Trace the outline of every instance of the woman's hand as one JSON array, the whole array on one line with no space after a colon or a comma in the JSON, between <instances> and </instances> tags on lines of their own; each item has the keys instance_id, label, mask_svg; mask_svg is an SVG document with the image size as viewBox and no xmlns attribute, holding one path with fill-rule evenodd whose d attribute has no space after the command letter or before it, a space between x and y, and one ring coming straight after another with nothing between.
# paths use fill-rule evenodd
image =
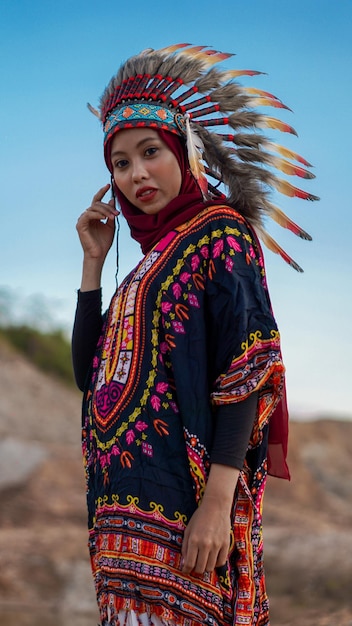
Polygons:
<instances>
[{"instance_id":1,"label":"woman's hand","mask_svg":"<svg viewBox=\"0 0 352 626\"><path fill-rule=\"evenodd\" d=\"M107 202L101 202L110 187L109 183L98 191L93 198L92 204L79 218L76 226L83 250L84 254L82 277L80 291L88 291L100 288L102 268L107 254L113 242L115 231L115 218L119 213L114 207L114 202L112 199Z\"/></svg>"},{"instance_id":2,"label":"woman's hand","mask_svg":"<svg viewBox=\"0 0 352 626\"><path fill-rule=\"evenodd\" d=\"M203 500L191 518L189 523L185 530L182 549L183 563L182 571L188 574L194 571L195 575L213 571L215 568L225 564L227 559L230 543L230 515L219 508L218 500L204 499Z\"/></svg>"},{"instance_id":3,"label":"woman's hand","mask_svg":"<svg viewBox=\"0 0 352 626\"><path fill-rule=\"evenodd\" d=\"M113 242L115 230L115 217L119 214L116 210L112 199L107 202L101 202L110 187L109 183L98 191L93 198L91 206L79 217L76 227L84 253L85 259L96 259L103 263L110 248Z\"/></svg>"},{"instance_id":4,"label":"woman's hand","mask_svg":"<svg viewBox=\"0 0 352 626\"><path fill-rule=\"evenodd\" d=\"M210 572L226 563L230 545L231 522L230 518L235 488L240 470L231 467L214 464L211 467L207 484L203 498L198 508L192 516L185 530L182 548L183 565L181 570L187 574L193 572L199 575L205 572Z\"/></svg>"}]
</instances>

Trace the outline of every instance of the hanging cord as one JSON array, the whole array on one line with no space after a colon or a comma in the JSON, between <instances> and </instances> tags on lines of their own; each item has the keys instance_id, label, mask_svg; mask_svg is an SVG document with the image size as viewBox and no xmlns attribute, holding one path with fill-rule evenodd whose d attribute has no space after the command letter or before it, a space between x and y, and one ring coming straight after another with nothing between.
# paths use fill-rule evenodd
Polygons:
<instances>
[{"instance_id":1,"label":"hanging cord","mask_svg":"<svg viewBox=\"0 0 352 626\"><path fill-rule=\"evenodd\" d=\"M118 288L118 281L119 261L119 241L120 223L117 215L116 217L116 267L115 280L116 284L116 288ZM112 198L114 202L114 206L116 209L116 198L114 190L114 180L112 176L111 177L111 200Z\"/></svg>"}]
</instances>

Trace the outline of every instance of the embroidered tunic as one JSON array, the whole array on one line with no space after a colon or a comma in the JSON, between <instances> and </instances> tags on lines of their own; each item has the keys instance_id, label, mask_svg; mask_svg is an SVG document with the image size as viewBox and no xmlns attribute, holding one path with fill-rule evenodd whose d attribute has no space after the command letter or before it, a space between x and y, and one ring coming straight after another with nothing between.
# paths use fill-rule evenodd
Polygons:
<instances>
[{"instance_id":1,"label":"embroidered tunic","mask_svg":"<svg viewBox=\"0 0 352 626\"><path fill-rule=\"evenodd\" d=\"M196 217L166 235L125 279L113 297L104 322L83 404L83 450L86 472L91 560L102 623L118 626L130 615L139 623L169 624L181 626L269 625L268 607L262 563L262 499L267 472L267 445L269 420L282 392L284 369L281 357L278 330L271 311L262 258L255 238L243 218L231 208L216 206L205 210ZM203 576L185 575L181 570L181 549L184 529L202 498L208 474L218 407L246 399L254 391L259 391L258 411L234 499L232 514L232 538L227 565Z\"/></svg>"}]
</instances>

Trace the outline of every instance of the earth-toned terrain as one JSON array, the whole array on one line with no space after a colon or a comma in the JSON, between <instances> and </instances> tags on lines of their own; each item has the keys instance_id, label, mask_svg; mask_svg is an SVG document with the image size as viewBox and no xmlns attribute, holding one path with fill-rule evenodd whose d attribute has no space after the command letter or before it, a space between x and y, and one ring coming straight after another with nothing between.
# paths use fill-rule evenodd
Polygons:
<instances>
[{"instance_id":1,"label":"earth-toned terrain","mask_svg":"<svg viewBox=\"0 0 352 626\"><path fill-rule=\"evenodd\" d=\"M0 343L0 488L1 492L0 525L0 626L96 626L98 620L86 546L86 517L83 473L80 448L80 394L40 372L21 356L4 343ZM312 422L291 422L290 459L291 482L270 479L265 498L265 560L272 611L271 626L352 626L352 422L323 419Z\"/></svg>"}]
</instances>

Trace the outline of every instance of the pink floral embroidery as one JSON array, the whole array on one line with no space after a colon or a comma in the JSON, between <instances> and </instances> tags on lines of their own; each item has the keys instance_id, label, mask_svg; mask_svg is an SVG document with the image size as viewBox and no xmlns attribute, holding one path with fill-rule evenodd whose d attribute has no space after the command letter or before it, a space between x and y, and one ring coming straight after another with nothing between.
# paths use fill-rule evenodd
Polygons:
<instances>
[{"instance_id":1,"label":"pink floral embroidery","mask_svg":"<svg viewBox=\"0 0 352 626\"><path fill-rule=\"evenodd\" d=\"M188 297L189 304L194 307L199 308L200 308L199 300L195 294L190 293Z\"/></svg>"},{"instance_id":2,"label":"pink floral embroidery","mask_svg":"<svg viewBox=\"0 0 352 626\"><path fill-rule=\"evenodd\" d=\"M234 263L230 256L226 256L225 263L225 267L227 271L232 272L232 271L234 264Z\"/></svg>"},{"instance_id":3,"label":"pink floral embroidery","mask_svg":"<svg viewBox=\"0 0 352 626\"><path fill-rule=\"evenodd\" d=\"M137 429L140 432L142 432L148 428L148 425L144 422L140 420L135 424L136 431Z\"/></svg>"},{"instance_id":4,"label":"pink floral embroidery","mask_svg":"<svg viewBox=\"0 0 352 626\"><path fill-rule=\"evenodd\" d=\"M175 321L174 322L173 320L172 325L175 331L176 332L181 334L185 334L185 330L184 326L181 322Z\"/></svg>"},{"instance_id":5,"label":"pink floral embroidery","mask_svg":"<svg viewBox=\"0 0 352 626\"><path fill-rule=\"evenodd\" d=\"M173 306L171 302L162 302L161 307L163 313L165 314L170 313L168 312L172 309L172 305Z\"/></svg>"},{"instance_id":6,"label":"pink floral embroidery","mask_svg":"<svg viewBox=\"0 0 352 626\"><path fill-rule=\"evenodd\" d=\"M191 265L192 271L194 271L198 268L200 263L200 259L198 255L193 255L191 259Z\"/></svg>"},{"instance_id":7,"label":"pink floral embroidery","mask_svg":"<svg viewBox=\"0 0 352 626\"><path fill-rule=\"evenodd\" d=\"M149 444L145 442L143 442L142 445L142 452L148 456L151 457L153 456L153 450L152 445Z\"/></svg>"},{"instance_id":8,"label":"pink floral embroidery","mask_svg":"<svg viewBox=\"0 0 352 626\"><path fill-rule=\"evenodd\" d=\"M167 342L161 342L160 345L160 351L162 354L166 354L168 351L168 346Z\"/></svg>"},{"instance_id":9,"label":"pink floral embroidery","mask_svg":"<svg viewBox=\"0 0 352 626\"><path fill-rule=\"evenodd\" d=\"M213 257L215 258L219 257L224 247L224 241L221 239L214 244L213 251Z\"/></svg>"},{"instance_id":10,"label":"pink floral embroidery","mask_svg":"<svg viewBox=\"0 0 352 626\"><path fill-rule=\"evenodd\" d=\"M160 410L161 402L160 398L158 396L154 395L152 396L151 397L151 403L153 408L157 411L159 411Z\"/></svg>"},{"instance_id":11,"label":"pink floral embroidery","mask_svg":"<svg viewBox=\"0 0 352 626\"><path fill-rule=\"evenodd\" d=\"M229 236L225 239L227 239L227 242L231 248L232 248L238 252L241 252L242 250L242 249L236 238L232 236Z\"/></svg>"},{"instance_id":12,"label":"pink floral embroidery","mask_svg":"<svg viewBox=\"0 0 352 626\"><path fill-rule=\"evenodd\" d=\"M256 255L254 249L252 245L250 245L249 248L249 253L252 259L256 258Z\"/></svg>"},{"instance_id":13,"label":"pink floral embroidery","mask_svg":"<svg viewBox=\"0 0 352 626\"><path fill-rule=\"evenodd\" d=\"M111 455L110 453L102 455L101 454L99 461L100 459L100 464L102 468L106 467L106 466L110 465L110 461Z\"/></svg>"},{"instance_id":14,"label":"pink floral embroidery","mask_svg":"<svg viewBox=\"0 0 352 626\"><path fill-rule=\"evenodd\" d=\"M200 250L201 255L206 259L209 258L209 249L205 244Z\"/></svg>"},{"instance_id":15,"label":"pink floral embroidery","mask_svg":"<svg viewBox=\"0 0 352 626\"><path fill-rule=\"evenodd\" d=\"M163 382L159 382L156 386L156 389L158 393L162 394L166 392L167 390L169 385L167 383Z\"/></svg>"},{"instance_id":16,"label":"pink floral embroidery","mask_svg":"<svg viewBox=\"0 0 352 626\"><path fill-rule=\"evenodd\" d=\"M126 440L129 445L135 440L135 434L133 430L131 429L126 432Z\"/></svg>"},{"instance_id":17,"label":"pink floral embroidery","mask_svg":"<svg viewBox=\"0 0 352 626\"><path fill-rule=\"evenodd\" d=\"M191 274L187 272L183 272L180 276L180 281L184 284L186 284L188 281L191 275Z\"/></svg>"},{"instance_id":18,"label":"pink floral embroidery","mask_svg":"<svg viewBox=\"0 0 352 626\"><path fill-rule=\"evenodd\" d=\"M181 297L182 293L182 289L180 285L177 283L175 283L172 287L173 294L174 296L177 300Z\"/></svg>"}]
</instances>

